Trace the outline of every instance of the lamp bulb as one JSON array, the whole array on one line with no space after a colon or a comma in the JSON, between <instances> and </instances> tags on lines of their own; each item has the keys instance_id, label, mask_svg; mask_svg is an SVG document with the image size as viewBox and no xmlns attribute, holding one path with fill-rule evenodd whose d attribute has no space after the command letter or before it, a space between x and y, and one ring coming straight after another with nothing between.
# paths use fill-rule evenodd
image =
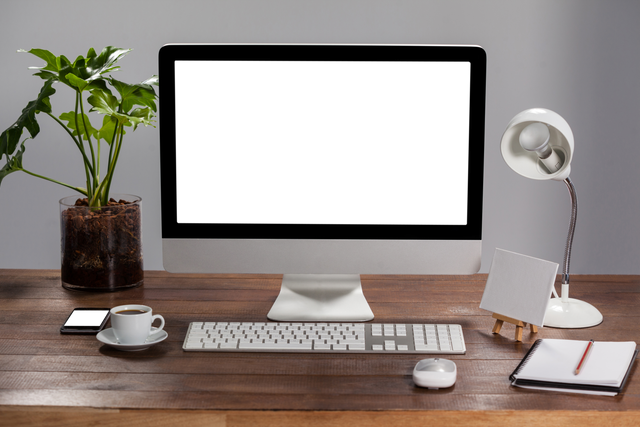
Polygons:
<instances>
[{"instance_id":1,"label":"lamp bulb","mask_svg":"<svg viewBox=\"0 0 640 427\"><path fill-rule=\"evenodd\" d=\"M549 129L544 123L536 122L525 127L521 132L519 138L520 144L524 150L531 152L535 152L549 173L555 173L562 167L563 161L553 149L549 143L550 139L550 134Z\"/></svg>"}]
</instances>

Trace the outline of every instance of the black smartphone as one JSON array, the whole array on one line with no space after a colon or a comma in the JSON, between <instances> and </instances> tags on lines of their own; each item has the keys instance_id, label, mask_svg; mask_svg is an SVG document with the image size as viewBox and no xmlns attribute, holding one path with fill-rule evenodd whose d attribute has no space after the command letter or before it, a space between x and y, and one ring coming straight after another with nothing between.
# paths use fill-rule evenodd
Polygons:
<instances>
[{"instance_id":1,"label":"black smartphone","mask_svg":"<svg viewBox=\"0 0 640 427\"><path fill-rule=\"evenodd\" d=\"M110 316L110 308L75 308L60 329L61 334L96 334L104 328Z\"/></svg>"}]
</instances>

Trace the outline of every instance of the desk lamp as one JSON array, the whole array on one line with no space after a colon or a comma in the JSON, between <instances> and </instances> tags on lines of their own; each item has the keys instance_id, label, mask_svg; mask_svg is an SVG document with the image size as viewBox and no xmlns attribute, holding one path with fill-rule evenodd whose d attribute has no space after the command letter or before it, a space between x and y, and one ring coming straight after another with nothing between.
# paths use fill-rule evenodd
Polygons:
<instances>
[{"instance_id":1,"label":"desk lamp","mask_svg":"<svg viewBox=\"0 0 640 427\"><path fill-rule=\"evenodd\" d=\"M569 176L574 146L573 134L567 122L558 114L548 109L534 108L519 113L509 122L501 141L501 152L506 163L517 173L530 179L563 181L568 188L572 204L570 224L564 255L561 296L553 289L554 298L549 301L545 315L544 326L560 328L583 328L598 325L603 321L603 316L595 307L588 303L580 300L569 298L569 268L577 211L577 198L575 188Z\"/></svg>"}]
</instances>

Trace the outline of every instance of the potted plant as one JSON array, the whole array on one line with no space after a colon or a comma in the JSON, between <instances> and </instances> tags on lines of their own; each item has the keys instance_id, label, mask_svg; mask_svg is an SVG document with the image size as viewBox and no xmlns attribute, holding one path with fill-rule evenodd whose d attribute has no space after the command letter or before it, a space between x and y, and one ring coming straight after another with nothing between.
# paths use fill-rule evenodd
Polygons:
<instances>
[{"instance_id":1,"label":"potted plant","mask_svg":"<svg viewBox=\"0 0 640 427\"><path fill-rule=\"evenodd\" d=\"M0 135L0 157L7 161L0 171L0 184L7 175L19 171L75 190L79 195L65 198L60 201L61 219L61 277L63 286L68 289L101 290L112 291L141 285L143 281L140 198L135 196L109 194L127 127L136 130L139 125L152 126L157 108L156 104L157 96L153 88L158 82L157 75L139 84L129 84L115 79L108 74L120 68L115 64L131 50L107 46L98 55L92 47L85 57L79 55L73 63L63 55L57 56L44 49L32 49L27 52L45 60L46 66L32 68L45 82L36 99L28 103L17 120ZM45 115L60 125L81 155L86 182L85 187L76 187L36 173L25 167L24 158L27 141L36 137L40 130L36 115ZM61 83L75 92L75 107L57 116L52 113L51 97L56 91L53 85ZM92 123L87 112L102 115L101 127ZM21 137L25 128L30 136Z\"/></svg>"}]
</instances>

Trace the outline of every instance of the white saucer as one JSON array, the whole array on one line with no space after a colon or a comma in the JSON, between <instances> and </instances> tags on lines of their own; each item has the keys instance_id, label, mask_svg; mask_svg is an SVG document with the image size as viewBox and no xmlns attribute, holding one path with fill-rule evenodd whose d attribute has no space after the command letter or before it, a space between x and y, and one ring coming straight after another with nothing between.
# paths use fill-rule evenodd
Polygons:
<instances>
[{"instance_id":1,"label":"white saucer","mask_svg":"<svg viewBox=\"0 0 640 427\"><path fill-rule=\"evenodd\" d=\"M120 344L117 340L111 327L102 331L97 334L97 339L103 343L120 350L125 351L138 351L146 349L164 340L168 337L168 333L166 331L162 330L158 332L152 332L144 343L136 344Z\"/></svg>"}]
</instances>

